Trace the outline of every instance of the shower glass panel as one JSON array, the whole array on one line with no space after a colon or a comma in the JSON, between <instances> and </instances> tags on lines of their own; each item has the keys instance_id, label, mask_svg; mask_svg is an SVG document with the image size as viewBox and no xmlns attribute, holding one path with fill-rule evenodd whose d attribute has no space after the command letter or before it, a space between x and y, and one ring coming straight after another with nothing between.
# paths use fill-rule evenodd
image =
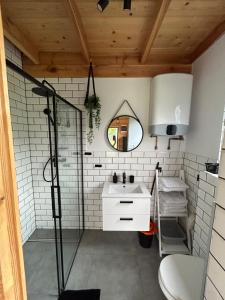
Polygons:
<instances>
[{"instance_id":1,"label":"shower glass panel","mask_svg":"<svg viewBox=\"0 0 225 300\"><path fill-rule=\"evenodd\" d=\"M82 200L83 195L82 180L82 146L81 141L82 135L80 131L82 127L81 120L81 112L65 101L53 94L53 97L47 98L47 110L52 113L48 115L49 136L50 148L49 146L51 161L51 176L52 180L51 185L52 209L54 224L56 251L57 272L59 293L64 290L79 244L84 229L83 218L83 204Z\"/></svg>"},{"instance_id":2,"label":"shower glass panel","mask_svg":"<svg viewBox=\"0 0 225 300\"><path fill-rule=\"evenodd\" d=\"M82 175L81 171L82 169L80 137L80 112L71 106L57 98L56 99L56 110L57 132L58 154L58 163L59 181L61 197L61 212L62 216L61 220L62 232L62 252L64 267L64 273L65 281L67 281L68 277L77 249L83 230L83 223L81 222L82 214L81 208L82 190Z\"/></svg>"},{"instance_id":3,"label":"shower glass panel","mask_svg":"<svg viewBox=\"0 0 225 300\"><path fill-rule=\"evenodd\" d=\"M57 103L56 96L54 95L51 97L47 97L48 124L49 134L49 143L50 163L51 185L52 216L54 225L54 231L56 258L57 275L58 289L58 295L63 290L65 286L64 271L63 250L62 229L62 212L61 195L59 179L59 173L58 156L59 158L58 149L58 134L57 111Z\"/></svg>"},{"instance_id":4,"label":"shower glass panel","mask_svg":"<svg viewBox=\"0 0 225 300\"><path fill-rule=\"evenodd\" d=\"M52 86L46 81L40 82L9 61L7 61L7 66L13 71L24 77L26 103L21 107L25 110L24 115L27 119L27 125L13 126L15 136L24 136L25 128L28 133L27 143L29 148L29 154L32 173L32 197L30 204L35 212L33 229L23 245L27 284L28 298L36 297L45 298L49 296L56 296L64 290L82 235L84 227L83 184L82 112L57 94ZM21 218L21 224L28 227L30 220L25 225L25 220Z\"/></svg>"}]
</instances>

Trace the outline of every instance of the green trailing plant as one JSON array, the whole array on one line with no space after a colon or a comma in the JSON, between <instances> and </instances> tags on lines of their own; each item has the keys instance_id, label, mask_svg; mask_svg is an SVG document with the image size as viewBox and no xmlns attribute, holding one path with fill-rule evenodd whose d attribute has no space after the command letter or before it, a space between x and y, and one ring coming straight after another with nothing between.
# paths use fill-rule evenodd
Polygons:
<instances>
[{"instance_id":1,"label":"green trailing plant","mask_svg":"<svg viewBox=\"0 0 225 300\"><path fill-rule=\"evenodd\" d=\"M98 96L92 95L93 96L88 96L88 97L85 102L85 106L87 110L89 119L89 130L87 134L87 138L90 145L93 141L94 135L94 124L97 129L99 129L101 120L100 114L101 110L100 98Z\"/></svg>"}]
</instances>

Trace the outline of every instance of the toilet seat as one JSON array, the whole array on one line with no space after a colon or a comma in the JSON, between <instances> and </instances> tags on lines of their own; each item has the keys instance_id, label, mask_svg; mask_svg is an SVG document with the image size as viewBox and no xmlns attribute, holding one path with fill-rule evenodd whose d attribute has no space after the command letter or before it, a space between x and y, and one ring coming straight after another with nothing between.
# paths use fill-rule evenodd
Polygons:
<instances>
[{"instance_id":1,"label":"toilet seat","mask_svg":"<svg viewBox=\"0 0 225 300\"><path fill-rule=\"evenodd\" d=\"M162 260L159 269L158 277L160 286L164 294L168 300L197 300L201 299L202 285L203 281L204 267L204 261L202 258L191 256L178 254L174 254L166 257Z\"/></svg>"}]
</instances>

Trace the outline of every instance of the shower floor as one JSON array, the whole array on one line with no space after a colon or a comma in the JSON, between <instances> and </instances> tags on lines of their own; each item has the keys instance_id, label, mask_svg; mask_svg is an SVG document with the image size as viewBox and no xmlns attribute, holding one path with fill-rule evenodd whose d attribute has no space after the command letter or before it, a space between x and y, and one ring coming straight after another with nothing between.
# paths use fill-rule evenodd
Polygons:
<instances>
[{"instance_id":1,"label":"shower floor","mask_svg":"<svg viewBox=\"0 0 225 300\"><path fill-rule=\"evenodd\" d=\"M23 247L25 266L28 300L46 300L57 299L57 287L56 266L55 245L55 241L54 230L50 229L36 229L27 242L25 243ZM77 248L79 239L79 231L75 229L64 229L62 233L63 237L63 242L64 262L65 270L69 269L71 265L73 256L76 248Z\"/></svg>"},{"instance_id":2,"label":"shower floor","mask_svg":"<svg viewBox=\"0 0 225 300\"><path fill-rule=\"evenodd\" d=\"M28 241L30 242L33 241L55 240L55 233L54 229L36 229L32 235L30 237ZM77 229L63 229L62 232L62 237L63 241L71 242L78 241L79 239L79 230Z\"/></svg>"}]
</instances>

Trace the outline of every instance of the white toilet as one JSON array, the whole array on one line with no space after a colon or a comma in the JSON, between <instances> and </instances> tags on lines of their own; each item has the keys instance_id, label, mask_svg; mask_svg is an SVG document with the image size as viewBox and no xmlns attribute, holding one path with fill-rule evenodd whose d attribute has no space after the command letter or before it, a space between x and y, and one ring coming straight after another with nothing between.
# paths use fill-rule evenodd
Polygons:
<instances>
[{"instance_id":1,"label":"white toilet","mask_svg":"<svg viewBox=\"0 0 225 300\"><path fill-rule=\"evenodd\" d=\"M169 300L201 300L201 297L203 280L205 264L203 258L191 256L187 255L175 254L166 257L162 260L160 265L158 274L159 282L161 289L165 296Z\"/></svg>"}]
</instances>

